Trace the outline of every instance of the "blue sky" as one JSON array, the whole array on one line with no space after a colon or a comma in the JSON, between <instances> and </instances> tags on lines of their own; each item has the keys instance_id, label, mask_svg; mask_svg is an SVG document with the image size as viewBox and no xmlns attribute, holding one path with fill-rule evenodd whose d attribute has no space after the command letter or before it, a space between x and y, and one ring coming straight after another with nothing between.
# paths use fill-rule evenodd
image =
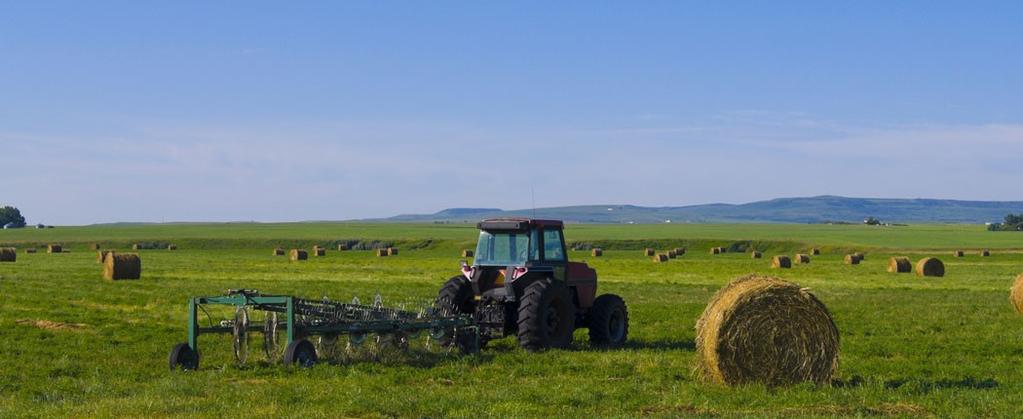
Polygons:
<instances>
[{"instance_id":1,"label":"blue sky","mask_svg":"<svg viewBox=\"0 0 1023 419\"><path fill-rule=\"evenodd\" d=\"M0 7L0 202L19 206L32 223L77 224L118 221L347 219L434 211L448 207L527 208L532 185L538 206L604 203L678 205L828 194L877 197L1023 200L1023 32L1023 2L558 2L302 2L298 4L247 2L110 2L13 2Z\"/></svg>"}]
</instances>

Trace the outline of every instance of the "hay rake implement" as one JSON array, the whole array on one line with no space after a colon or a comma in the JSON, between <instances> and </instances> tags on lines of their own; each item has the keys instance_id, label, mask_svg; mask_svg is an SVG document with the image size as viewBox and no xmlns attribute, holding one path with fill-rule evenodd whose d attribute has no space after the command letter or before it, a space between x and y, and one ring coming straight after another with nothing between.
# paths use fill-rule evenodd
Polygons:
<instances>
[{"instance_id":1,"label":"hay rake implement","mask_svg":"<svg viewBox=\"0 0 1023 419\"><path fill-rule=\"evenodd\" d=\"M347 304L327 299L313 300L284 295L265 295L253 290L229 290L224 296L192 297L188 305L188 341L174 346L169 355L170 369L198 369L200 356L198 341L200 334L227 334L232 336L235 360L242 365L248 358L249 334L253 332L262 334L264 352L270 360L281 359L285 365L311 366L319 360L317 348L310 339L315 336L321 353L334 352L338 342L347 337L346 350L361 346L371 335L377 347L389 347L400 351L407 350L411 340L426 334L426 346L448 350L457 349L464 353L476 353L479 349L479 329L471 316L457 314L430 306L414 310L384 307L378 295L372 305L359 304L358 298ZM223 306L235 308L233 318L215 323L207 306ZM262 323L250 321L250 312L264 312ZM207 325L201 325L201 314L205 314Z\"/></svg>"}]
</instances>

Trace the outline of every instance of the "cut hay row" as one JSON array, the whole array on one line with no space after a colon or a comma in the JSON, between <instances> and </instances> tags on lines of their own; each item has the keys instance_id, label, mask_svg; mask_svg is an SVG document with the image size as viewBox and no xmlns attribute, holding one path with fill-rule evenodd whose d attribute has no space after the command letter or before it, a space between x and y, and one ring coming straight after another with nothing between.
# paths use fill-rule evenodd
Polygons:
<instances>
[{"instance_id":1,"label":"cut hay row","mask_svg":"<svg viewBox=\"0 0 1023 419\"><path fill-rule=\"evenodd\" d=\"M1023 274L1020 274L1016 279L1010 292L1010 300L1013 305L1015 309L1018 313L1023 313Z\"/></svg>"},{"instance_id":2,"label":"cut hay row","mask_svg":"<svg viewBox=\"0 0 1023 419\"><path fill-rule=\"evenodd\" d=\"M771 267L777 269L786 269L791 268L792 263L791 259L787 256L783 255L779 255L772 258Z\"/></svg>"},{"instance_id":3,"label":"cut hay row","mask_svg":"<svg viewBox=\"0 0 1023 419\"><path fill-rule=\"evenodd\" d=\"M120 254L110 253L104 260L104 266L103 277L108 280L140 279L141 273L141 262L138 254Z\"/></svg>"},{"instance_id":4,"label":"cut hay row","mask_svg":"<svg viewBox=\"0 0 1023 419\"><path fill-rule=\"evenodd\" d=\"M796 264L809 264L811 261L809 255L803 254L796 254L794 259Z\"/></svg>"},{"instance_id":5,"label":"cut hay row","mask_svg":"<svg viewBox=\"0 0 1023 419\"><path fill-rule=\"evenodd\" d=\"M289 260L294 261L300 261L308 259L308 254L306 250L302 249L292 249L289 256Z\"/></svg>"},{"instance_id":6,"label":"cut hay row","mask_svg":"<svg viewBox=\"0 0 1023 419\"><path fill-rule=\"evenodd\" d=\"M922 277L943 277L945 273L945 268L943 262L936 258L928 257L929 258L924 258L918 261L916 265L916 275Z\"/></svg>"},{"instance_id":7,"label":"cut hay row","mask_svg":"<svg viewBox=\"0 0 1023 419\"><path fill-rule=\"evenodd\" d=\"M888 263L887 272L892 273L908 273L912 272L913 268L912 263L908 257L891 257Z\"/></svg>"},{"instance_id":8,"label":"cut hay row","mask_svg":"<svg viewBox=\"0 0 1023 419\"><path fill-rule=\"evenodd\" d=\"M10 247L0 248L0 262L16 262L17 252L16 248Z\"/></svg>"},{"instance_id":9,"label":"cut hay row","mask_svg":"<svg viewBox=\"0 0 1023 419\"><path fill-rule=\"evenodd\" d=\"M770 386L787 385L801 382L828 383L838 366L839 344L839 332L827 308L814 296L798 285L772 277L748 276L734 280L714 295L696 324L696 347L699 369L707 380L728 385L740 385L746 383L760 383Z\"/></svg>"}]
</instances>

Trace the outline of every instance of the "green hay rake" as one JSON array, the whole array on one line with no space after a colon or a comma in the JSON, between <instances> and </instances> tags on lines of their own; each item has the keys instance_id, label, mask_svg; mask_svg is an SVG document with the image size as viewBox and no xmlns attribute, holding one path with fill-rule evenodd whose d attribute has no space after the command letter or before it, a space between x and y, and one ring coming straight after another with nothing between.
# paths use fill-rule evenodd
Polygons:
<instances>
[{"instance_id":1,"label":"green hay rake","mask_svg":"<svg viewBox=\"0 0 1023 419\"><path fill-rule=\"evenodd\" d=\"M305 299L284 295L265 295L253 290L228 290L224 296L192 297L188 305L188 341L174 346L169 354L169 365L171 369L193 370L198 368L200 356L198 341L200 334L228 334L232 336L235 360L243 365L248 357L249 333L261 333L263 337L263 349L270 361L280 357L284 364L310 367L319 360L317 348L309 338L316 336L322 352L328 352L341 336L347 336L349 348L361 345L369 336L375 335L375 344L407 351L410 340L422 334L426 335L428 346L459 350L469 354L479 352L479 330L471 316L453 314L431 306L416 310L385 308L378 295L372 305L362 305L356 299L351 303ZM216 324L206 307L216 305L234 307L234 317ZM250 321L250 311L265 312L263 324ZM207 325L201 325L200 311L206 315Z\"/></svg>"}]
</instances>

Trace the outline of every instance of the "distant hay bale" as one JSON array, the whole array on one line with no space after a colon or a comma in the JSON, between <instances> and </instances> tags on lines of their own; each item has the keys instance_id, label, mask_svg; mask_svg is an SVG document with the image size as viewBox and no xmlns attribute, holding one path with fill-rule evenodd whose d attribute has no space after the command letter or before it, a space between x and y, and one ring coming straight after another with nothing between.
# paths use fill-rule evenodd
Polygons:
<instances>
[{"instance_id":1,"label":"distant hay bale","mask_svg":"<svg viewBox=\"0 0 1023 419\"><path fill-rule=\"evenodd\" d=\"M132 249L133 251L137 251L141 249L141 248L140 244L136 243L132 245Z\"/></svg>"},{"instance_id":2,"label":"distant hay bale","mask_svg":"<svg viewBox=\"0 0 1023 419\"><path fill-rule=\"evenodd\" d=\"M276 248L274 249L273 250L273 256L284 256L285 254L285 250L282 248Z\"/></svg>"},{"instance_id":3,"label":"distant hay bale","mask_svg":"<svg viewBox=\"0 0 1023 419\"><path fill-rule=\"evenodd\" d=\"M388 256L395 256L399 254L399 249L394 247L389 247L388 246L387 251Z\"/></svg>"},{"instance_id":4,"label":"distant hay bale","mask_svg":"<svg viewBox=\"0 0 1023 419\"><path fill-rule=\"evenodd\" d=\"M990 255L990 251L986 249L985 249L980 252L980 256L985 257L989 257Z\"/></svg>"},{"instance_id":5,"label":"distant hay bale","mask_svg":"<svg viewBox=\"0 0 1023 419\"><path fill-rule=\"evenodd\" d=\"M25 251L26 254L32 254L37 253L37 249L35 248L26 248Z\"/></svg>"},{"instance_id":6,"label":"distant hay bale","mask_svg":"<svg viewBox=\"0 0 1023 419\"><path fill-rule=\"evenodd\" d=\"M796 264L809 264L811 261L809 255L803 254L796 254L794 258Z\"/></svg>"},{"instance_id":7,"label":"distant hay bale","mask_svg":"<svg viewBox=\"0 0 1023 419\"><path fill-rule=\"evenodd\" d=\"M106 258L109 254L113 254L116 253L112 250L100 250L98 251L97 252L97 263L104 263Z\"/></svg>"},{"instance_id":8,"label":"distant hay bale","mask_svg":"<svg viewBox=\"0 0 1023 419\"><path fill-rule=\"evenodd\" d=\"M954 253L954 257L964 257L965 253L964 251L960 250L956 250Z\"/></svg>"},{"instance_id":9,"label":"distant hay bale","mask_svg":"<svg viewBox=\"0 0 1023 419\"><path fill-rule=\"evenodd\" d=\"M646 248L644 251L644 255L649 257L651 256L655 256L655 250L650 248Z\"/></svg>"},{"instance_id":10,"label":"distant hay bale","mask_svg":"<svg viewBox=\"0 0 1023 419\"><path fill-rule=\"evenodd\" d=\"M384 257L388 256L388 250L383 248L379 249L376 249L376 255L379 257Z\"/></svg>"},{"instance_id":11,"label":"distant hay bale","mask_svg":"<svg viewBox=\"0 0 1023 419\"><path fill-rule=\"evenodd\" d=\"M917 276L925 277L929 276L938 277L943 277L945 273L945 268L943 262L936 258L928 257L929 258L924 258L918 261L916 265L916 272Z\"/></svg>"},{"instance_id":12,"label":"distant hay bale","mask_svg":"<svg viewBox=\"0 0 1023 419\"><path fill-rule=\"evenodd\" d=\"M91 250L100 250L101 248L100 244L99 243L95 243L91 245Z\"/></svg>"},{"instance_id":13,"label":"distant hay bale","mask_svg":"<svg viewBox=\"0 0 1023 419\"><path fill-rule=\"evenodd\" d=\"M912 272L913 268L912 263L909 258L905 257L891 257L889 260L887 270L890 273L908 273Z\"/></svg>"},{"instance_id":14,"label":"distant hay bale","mask_svg":"<svg viewBox=\"0 0 1023 419\"><path fill-rule=\"evenodd\" d=\"M17 254L16 248L10 247L0 248L0 262L16 262Z\"/></svg>"},{"instance_id":15,"label":"distant hay bale","mask_svg":"<svg viewBox=\"0 0 1023 419\"><path fill-rule=\"evenodd\" d=\"M660 263L667 262L669 259L667 255L665 254L657 254L653 256L652 260L656 263Z\"/></svg>"},{"instance_id":16,"label":"distant hay bale","mask_svg":"<svg viewBox=\"0 0 1023 419\"><path fill-rule=\"evenodd\" d=\"M783 255L779 255L772 258L771 268L786 269L791 268L792 263L791 259L787 256Z\"/></svg>"},{"instance_id":17,"label":"distant hay bale","mask_svg":"<svg viewBox=\"0 0 1023 419\"><path fill-rule=\"evenodd\" d=\"M178 246L171 244L167 246L167 250L172 251L176 251Z\"/></svg>"},{"instance_id":18,"label":"distant hay bale","mask_svg":"<svg viewBox=\"0 0 1023 419\"><path fill-rule=\"evenodd\" d=\"M110 253L104 260L104 266L103 277L109 280L140 279L141 273L141 262L138 254L120 254Z\"/></svg>"},{"instance_id":19,"label":"distant hay bale","mask_svg":"<svg viewBox=\"0 0 1023 419\"><path fill-rule=\"evenodd\" d=\"M300 261L308 259L308 254L306 250L302 249L291 249L289 259L292 261Z\"/></svg>"},{"instance_id":20,"label":"distant hay bale","mask_svg":"<svg viewBox=\"0 0 1023 419\"><path fill-rule=\"evenodd\" d=\"M853 253L853 255L861 262L865 260L865 254L860 252Z\"/></svg>"},{"instance_id":21,"label":"distant hay bale","mask_svg":"<svg viewBox=\"0 0 1023 419\"><path fill-rule=\"evenodd\" d=\"M603 254L603 252L601 248L593 248L591 251L591 256L594 257L601 257Z\"/></svg>"},{"instance_id":22,"label":"distant hay bale","mask_svg":"<svg viewBox=\"0 0 1023 419\"><path fill-rule=\"evenodd\" d=\"M861 259L855 254L847 254L844 259L844 263L850 265L856 265L860 263Z\"/></svg>"},{"instance_id":23,"label":"distant hay bale","mask_svg":"<svg viewBox=\"0 0 1023 419\"><path fill-rule=\"evenodd\" d=\"M63 250L61 245L55 244L49 244L47 247L47 253L53 254L54 253L62 253Z\"/></svg>"},{"instance_id":24,"label":"distant hay bale","mask_svg":"<svg viewBox=\"0 0 1023 419\"><path fill-rule=\"evenodd\" d=\"M314 256L319 257L324 257L325 255L326 249L318 246L313 247L313 252Z\"/></svg>"},{"instance_id":25,"label":"distant hay bale","mask_svg":"<svg viewBox=\"0 0 1023 419\"><path fill-rule=\"evenodd\" d=\"M755 251L751 251L751 258L754 259L759 259L763 257L762 252L754 250Z\"/></svg>"},{"instance_id":26,"label":"distant hay bale","mask_svg":"<svg viewBox=\"0 0 1023 419\"><path fill-rule=\"evenodd\" d=\"M820 255L821 253L821 252L819 248L812 248L810 252L811 255Z\"/></svg>"},{"instance_id":27,"label":"distant hay bale","mask_svg":"<svg viewBox=\"0 0 1023 419\"><path fill-rule=\"evenodd\" d=\"M474 251L467 249L463 249L462 252L462 257L465 258L469 258L474 256Z\"/></svg>"},{"instance_id":28,"label":"distant hay bale","mask_svg":"<svg viewBox=\"0 0 1023 419\"><path fill-rule=\"evenodd\" d=\"M345 244L338 244L337 246L337 250L340 251L346 251L348 250L348 246Z\"/></svg>"},{"instance_id":29,"label":"distant hay bale","mask_svg":"<svg viewBox=\"0 0 1023 419\"><path fill-rule=\"evenodd\" d=\"M721 252L721 248L719 247L712 247L709 252L710 254L715 255L720 254Z\"/></svg>"},{"instance_id":30,"label":"distant hay bale","mask_svg":"<svg viewBox=\"0 0 1023 419\"><path fill-rule=\"evenodd\" d=\"M1023 313L1023 274L1020 274L1016 279L1011 290L1010 295L1010 300L1018 313Z\"/></svg>"},{"instance_id":31,"label":"distant hay bale","mask_svg":"<svg viewBox=\"0 0 1023 419\"><path fill-rule=\"evenodd\" d=\"M666 253L669 258L669 259L673 259L677 257L677 253L673 249L666 252Z\"/></svg>"},{"instance_id":32,"label":"distant hay bale","mask_svg":"<svg viewBox=\"0 0 1023 419\"><path fill-rule=\"evenodd\" d=\"M718 247L718 253L722 254L727 253L727 248L723 247Z\"/></svg>"},{"instance_id":33,"label":"distant hay bale","mask_svg":"<svg viewBox=\"0 0 1023 419\"><path fill-rule=\"evenodd\" d=\"M685 247L680 247L682 248L675 248L675 251L677 255L681 256L686 254L687 250Z\"/></svg>"},{"instance_id":34,"label":"distant hay bale","mask_svg":"<svg viewBox=\"0 0 1023 419\"><path fill-rule=\"evenodd\" d=\"M826 306L804 288L781 279L752 275L734 280L714 295L696 324L696 349L699 369L706 380L733 386L749 383L759 383L769 386L778 386L806 382L827 384L838 367L839 343L839 332Z\"/></svg>"}]
</instances>

